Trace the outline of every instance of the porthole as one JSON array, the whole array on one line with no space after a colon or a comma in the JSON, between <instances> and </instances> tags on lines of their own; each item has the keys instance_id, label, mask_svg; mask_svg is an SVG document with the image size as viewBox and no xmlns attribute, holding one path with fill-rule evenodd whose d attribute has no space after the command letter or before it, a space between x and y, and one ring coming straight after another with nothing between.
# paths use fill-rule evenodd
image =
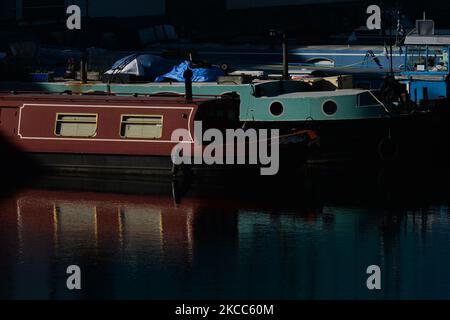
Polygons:
<instances>
[{"instance_id":1,"label":"porthole","mask_svg":"<svg viewBox=\"0 0 450 320\"><path fill-rule=\"evenodd\" d=\"M284 109L283 105L279 102L273 102L270 106L269 111L270 109L270 113L274 116L279 116L283 113Z\"/></svg>"},{"instance_id":2,"label":"porthole","mask_svg":"<svg viewBox=\"0 0 450 320\"><path fill-rule=\"evenodd\" d=\"M337 104L333 101L329 100L324 103L322 107L323 111L326 115L332 115L336 113L337 111Z\"/></svg>"}]
</instances>

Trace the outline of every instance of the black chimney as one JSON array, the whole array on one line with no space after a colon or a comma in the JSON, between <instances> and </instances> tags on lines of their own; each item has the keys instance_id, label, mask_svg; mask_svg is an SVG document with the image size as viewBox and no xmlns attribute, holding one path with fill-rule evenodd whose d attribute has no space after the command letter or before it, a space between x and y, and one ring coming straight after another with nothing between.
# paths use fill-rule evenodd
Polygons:
<instances>
[{"instance_id":1,"label":"black chimney","mask_svg":"<svg viewBox=\"0 0 450 320\"><path fill-rule=\"evenodd\" d=\"M87 55L86 51L83 51L80 62L80 79L82 83L87 83Z\"/></svg>"},{"instance_id":2,"label":"black chimney","mask_svg":"<svg viewBox=\"0 0 450 320\"><path fill-rule=\"evenodd\" d=\"M183 76L185 80L185 92L186 102L188 103L192 102L193 97L192 90L192 78L193 74L192 70L188 67L184 73L183 72Z\"/></svg>"}]
</instances>

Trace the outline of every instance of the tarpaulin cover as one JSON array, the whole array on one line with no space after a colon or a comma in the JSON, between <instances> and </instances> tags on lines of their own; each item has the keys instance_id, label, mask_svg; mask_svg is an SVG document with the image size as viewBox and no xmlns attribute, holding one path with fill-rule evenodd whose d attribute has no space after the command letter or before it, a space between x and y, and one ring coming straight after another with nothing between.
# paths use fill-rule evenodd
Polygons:
<instances>
[{"instance_id":1,"label":"tarpaulin cover","mask_svg":"<svg viewBox=\"0 0 450 320\"><path fill-rule=\"evenodd\" d=\"M215 82L219 76L223 76L225 74L219 68L215 67L209 68L190 68L193 72L192 81L195 82ZM190 62L189 61L185 61L180 64L176 66L169 72L156 78L155 82L162 82L166 80L170 80L175 81L184 82L185 80L183 76L184 72L189 68Z\"/></svg>"},{"instance_id":2,"label":"tarpaulin cover","mask_svg":"<svg viewBox=\"0 0 450 320\"><path fill-rule=\"evenodd\" d=\"M128 56L121 59L115 62L111 69L106 72L107 74L111 74L114 70L120 66L128 60L130 60L124 67L121 71L117 70L116 73L127 74L153 79L169 71L173 66L165 59L159 56L148 54L142 54L135 56L133 60L133 55Z\"/></svg>"}]
</instances>

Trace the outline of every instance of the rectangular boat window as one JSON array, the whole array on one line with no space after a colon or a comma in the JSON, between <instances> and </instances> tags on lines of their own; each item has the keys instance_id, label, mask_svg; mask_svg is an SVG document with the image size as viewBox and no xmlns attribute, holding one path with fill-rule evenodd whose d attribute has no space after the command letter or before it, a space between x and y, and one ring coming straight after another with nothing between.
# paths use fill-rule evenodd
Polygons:
<instances>
[{"instance_id":1,"label":"rectangular boat window","mask_svg":"<svg viewBox=\"0 0 450 320\"><path fill-rule=\"evenodd\" d=\"M97 129L97 114L57 114L56 124L55 129L55 133L57 136L70 137L92 137L96 135Z\"/></svg>"},{"instance_id":2,"label":"rectangular boat window","mask_svg":"<svg viewBox=\"0 0 450 320\"><path fill-rule=\"evenodd\" d=\"M427 50L425 45L421 45L416 46L412 46L408 47L408 51L407 68L408 71L419 71L421 72L426 71L427 67L426 65L427 63L426 59L427 55Z\"/></svg>"},{"instance_id":3,"label":"rectangular boat window","mask_svg":"<svg viewBox=\"0 0 450 320\"><path fill-rule=\"evenodd\" d=\"M163 116L159 115L122 115L120 133L121 137L126 138L137 138L154 139L158 139L162 137Z\"/></svg>"}]
</instances>

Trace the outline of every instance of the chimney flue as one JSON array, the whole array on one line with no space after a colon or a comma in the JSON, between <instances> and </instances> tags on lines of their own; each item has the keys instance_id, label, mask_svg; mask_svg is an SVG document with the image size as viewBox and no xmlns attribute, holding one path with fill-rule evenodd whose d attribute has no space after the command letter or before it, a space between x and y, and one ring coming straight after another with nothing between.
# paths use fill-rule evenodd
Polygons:
<instances>
[{"instance_id":1,"label":"chimney flue","mask_svg":"<svg viewBox=\"0 0 450 320\"><path fill-rule=\"evenodd\" d=\"M193 74L192 70L188 67L184 73L183 72L183 76L185 80L185 92L186 102L190 103L193 99L192 86L192 78Z\"/></svg>"},{"instance_id":2,"label":"chimney flue","mask_svg":"<svg viewBox=\"0 0 450 320\"><path fill-rule=\"evenodd\" d=\"M82 83L87 83L87 55L85 51L84 51L81 57L80 64L80 79Z\"/></svg>"}]
</instances>

